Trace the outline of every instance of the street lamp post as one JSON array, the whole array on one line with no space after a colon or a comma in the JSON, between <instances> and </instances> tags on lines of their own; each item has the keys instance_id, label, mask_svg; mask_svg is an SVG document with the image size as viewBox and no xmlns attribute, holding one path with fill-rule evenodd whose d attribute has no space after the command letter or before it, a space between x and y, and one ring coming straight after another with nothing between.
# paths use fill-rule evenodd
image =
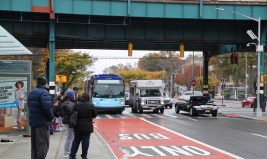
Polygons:
<instances>
[{"instance_id":1,"label":"street lamp post","mask_svg":"<svg viewBox=\"0 0 267 159\"><path fill-rule=\"evenodd\" d=\"M260 17L257 19L251 17L238 12L232 10L228 10L223 8L215 8L216 10L230 12L234 13L252 20L258 22L258 36L257 36L250 30L247 31L247 34L253 39L251 40L257 39L258 43L257 48L256 46L256 50L258 57L258 61L257 59L258 64L257 77L257 107L255 113L256 116L258 117L262 116L262 111L260 107L260 92L261 94L260 85L260 69L261 53L263 50L263 46L261 46L261 40L260 42L261 34L261 19ZM263 89L262 92L263 94Z\"/></svg>"}]
</instances>

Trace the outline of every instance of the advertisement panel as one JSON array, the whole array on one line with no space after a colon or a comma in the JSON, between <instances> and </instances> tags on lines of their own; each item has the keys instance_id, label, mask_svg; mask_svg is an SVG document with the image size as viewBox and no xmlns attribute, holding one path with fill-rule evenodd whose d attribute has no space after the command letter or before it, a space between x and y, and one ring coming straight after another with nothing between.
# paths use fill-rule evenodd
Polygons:
<instances>
[{"instance_id":1,"label":"advertisement panel","mask_svg":"<svg viewBox=\"0 0 267 159\"><path fill-rule=\"evenodd\" d=\"M5 135L12 134L29 134L28 113L27 104L27 100L28 92L30 92L31 84L31 61L0 61L0 135L5 134Z\"/></svg>"}]
</instances>

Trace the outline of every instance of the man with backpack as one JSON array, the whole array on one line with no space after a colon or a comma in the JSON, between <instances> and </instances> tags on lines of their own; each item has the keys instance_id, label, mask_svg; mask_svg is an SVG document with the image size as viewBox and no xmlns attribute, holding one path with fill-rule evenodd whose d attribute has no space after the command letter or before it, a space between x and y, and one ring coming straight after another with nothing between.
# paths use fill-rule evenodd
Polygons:
<instances>
[{"instance_id":1,"label":"man with backpack","mask_svg":"<svg viewBox=\"0 0 267 159\"><path fill-rule=\"evenodd\" d=\"M65 92L65 95L63 99L63 102L60 107L60 115L62 118L62 122L64 125L66 129L65 136L66 136L65 140L64 151L63 157L69 157L70 151L71 153L71 148L72 142L74 138L74 136L73 127L72 129L69 125L70 116L71 116L74 105L74 92L73 90L69 90Z\"/></svg>"}]
</instances>

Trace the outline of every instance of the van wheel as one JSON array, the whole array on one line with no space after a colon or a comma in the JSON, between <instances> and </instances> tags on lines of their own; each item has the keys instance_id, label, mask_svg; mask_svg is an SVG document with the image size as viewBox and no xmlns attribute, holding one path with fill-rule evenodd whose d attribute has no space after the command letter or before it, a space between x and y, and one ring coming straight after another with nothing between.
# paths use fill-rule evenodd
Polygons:
<instances>
[{"instance_id":1,"label":"van wheel","mask_svg":"<svg viewBox=\"0 0 267 159\"><path fill-rule=\"evenodd\" d=\"M175 106L175 111L178 115L179 113L180 109L179 111L178 106Z\"/></svg>"},{"instance_id":2,"label":"van wheel","mask_svg":"<svg viewBox=\"0 0 267 159\"><path fill-rule=\"evenodd\" d=\"M139 107L139 113L143 113L143 111L142 107Z\"/></svg>"}]
</instances>

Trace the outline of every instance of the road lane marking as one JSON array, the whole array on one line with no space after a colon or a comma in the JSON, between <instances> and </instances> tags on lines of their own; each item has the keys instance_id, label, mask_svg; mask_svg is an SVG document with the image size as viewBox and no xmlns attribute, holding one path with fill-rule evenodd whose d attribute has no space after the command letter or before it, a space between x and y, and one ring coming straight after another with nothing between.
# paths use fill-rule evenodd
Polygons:
<instances>
[{"instance_id":1,"label":"road lane marking","mask_svg":"<svg viewBox=\"0 0 267 159\"><path fill-rule=\"evenodd\" d=\"M109 118L114 118L114 117L108 114L104 115Z\"/></svg>"},{"instance_id":2,"label":"road lane marking","mask_svg":"<svg viewBox=\"0 0 267 159\"><path fill-rule=\"evenodd\" d=\"M165 118L163 116L155 114L152 114L155 116L161 118Z\"/></svg>"},{"instance_id":3,"label":"road lane marking","mask_svg":"<svg viewBox=\"0 0 267 159\"><path fill-rule=\"evenodd\" d=\"M154 118L149 115L144 114L139 114L143 117L152 118Z\"/></svg>"},{"instance_id":4,"label":"road lane marking","mask_svg":"<svg viewBox=\"0 0 267 159\"><path fill-rule=\"evenodd\" d=\"M163 115L175 118L180 118L181 120L181 117L173 115L167 114L165 114Z\"/></svg>"},{"instance_id":5,"label":"road lane marking","mask_svg":"<svg viewBox=\"0 0 267 159\"><path fill-rule=\"evenodd\" d=\"M169 131L173 133L183 137L187 139L197 143L200 144L201 144L212 149L214 149L220 152L228 155L237 159L245 159L241 157L225 151L220 149L207 144L197 140L184 135L169 129L164 127L160 125L158 125L152 122L148 121L144 119L141 119L151 124L161 128L165 130Z\"/></svg>"},{"instance_id":6,"label":"road lane marking","mask_svg":"<svg viewBox=\"0 0 267 159\"><path fill-rule=\"evenodd\" d=\"M176 158L184 159L189 157L211 159L234 159L232 158L240 159L244 159L240 157L220 149L214 147L178 133L169 129L163 127L154 123L150 122L145 119L141 118L127 118L123 119L97 119L95 125L96 123L96 130L105 141L109 147L115 155L117 159L126 159L128 158L137 159L141 158L146 159L164 159L162 158L171 159L178 159Z\"/></svg>"},{"instance_id":7,"label":"road lane marking","mask_svg":"<svg viewBox=\"0 0 267 159\"><path fill-rule=\"evenodd\" d=\"M253 133L251 133L252 135L260 137L265 138L267 139L267 136L262 135Z\"/></svg>"}]
</instances>

